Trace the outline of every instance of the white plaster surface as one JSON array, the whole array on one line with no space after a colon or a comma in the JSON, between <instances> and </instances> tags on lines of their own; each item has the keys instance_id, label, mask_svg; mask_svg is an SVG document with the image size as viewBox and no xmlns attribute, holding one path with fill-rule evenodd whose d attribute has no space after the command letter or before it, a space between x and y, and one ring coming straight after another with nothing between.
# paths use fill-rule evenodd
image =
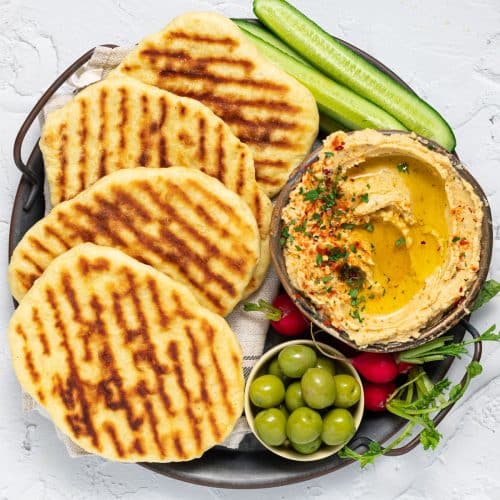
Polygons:
<instances>
[{"instance_id":1,"label":"white plaster surface","mask_svg":"<svg viewBox=\"0 0 500 500\"><path fill-rule=\"evenodd\" d=\"M0 499L187 499L325 499L329 498L422 500L427 499L500 499L500 346L486 346L483 362L485 371L472 385L465 398L439 427L445 438L434 453L418 449L400 458L384 458L361 472L356 464L333 474L296 485L276 489L240 492L194 486L158 476L137 466L106 462L97 458L69 459L50 422L35 414L22 415L19 387L10 364L10 354L4 333L13 307L6 284L0 288L0 329L4 334L0 340ZM500 0L294 0L297 6L332 32L373 54L404 78L416 91L444 114L456 131L460 156L483 186L491 202L497 241L491 275L500 280ZM160 28L176 15L191 10L214 10L232 17L252 16L250 0L160 0L85 0L76 2L59 0L0 0L0 261L2 276L6 276L7 246L10 213L19 176L11 157L12 143L20 124L41 93L68 64L89 48L101 43L130 44ZM500 321L500 297L474 316L474 323L481 329ZM456 363L451 375L457 378L464 363Z\"/></svg>"}]
</instances>

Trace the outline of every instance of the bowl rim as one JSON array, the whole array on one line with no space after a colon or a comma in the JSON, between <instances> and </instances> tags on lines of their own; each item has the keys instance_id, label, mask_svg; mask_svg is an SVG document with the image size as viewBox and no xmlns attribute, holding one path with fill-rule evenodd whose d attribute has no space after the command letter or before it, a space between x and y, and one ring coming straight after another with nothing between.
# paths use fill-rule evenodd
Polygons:
<instances>
[{"instance_id":1,"label":"bowl rim","mask_svg":"<svg viewBox=\"0 0 500 500\"><path fill-rule=\"evenodd\" d=\"M457 174L470 184L482 203L483 218L481 232L479 270L473 283L470 287L467 295L456 304L441 312L422 329L418 337L401 342L376 343L363 346L356 344L345 332L326 325L320 312L316 310L308 298L292 285L287 273L282 248L279 242L283 225L281 217L281 211L287 203L291 192L300 180L306 168L318 159L323 144L313 150L296 168L291 174L287 182L276 199L273 209L270 230L270 247L272 260L274 267L282 285L295 304L304 315L321 329L355 349L360 351L377 352L398 352L422 345L445 333L460 321L471 313L472 306L487 276L491 261L493 241L492 218L489 202L481 186L463 164L456 153L450 153L435 142L410 131L388 130L377 130L384 135L402 134L410 136L430 149L447 157ZM359 131L343 132L350 135Z\"/></svg>"},{"instance_id":2,"label":"bowl rim","mask_svg":"<svg viewBox=\"0 0 500 500\"><path fill-rule=\"evenodd\" d=\"M264 353L253 367L248 376L246 382L244 394L244 410L246 420L255 438L268 450L274 454L283 458L294 461L317 461L331 456L338 452L345 444L334 446L324 446L314 453L307 455L303 455L292 449L285 449L268 445L259 437L255 429L254 424L255 417L252 404L249 395L249 389L252 382L263 367L268 361L287 346L296 345L305 345L310 346L323 355L318 349L317 346L329 353L338 355L343 358L345 357L341 352L326 343L308 339L299 339L282 342L273 347ZM345 361L340 359L335 359L334 363L340 363L344 365L344 369L354 376L361 388L361 393L360 400L353 406L354 410L348 409L352 413L356 430L349 442L354 439L363 419L364 411L364 395L363 384L359 374L346 357Z\"/></svg>"}]
</instances>

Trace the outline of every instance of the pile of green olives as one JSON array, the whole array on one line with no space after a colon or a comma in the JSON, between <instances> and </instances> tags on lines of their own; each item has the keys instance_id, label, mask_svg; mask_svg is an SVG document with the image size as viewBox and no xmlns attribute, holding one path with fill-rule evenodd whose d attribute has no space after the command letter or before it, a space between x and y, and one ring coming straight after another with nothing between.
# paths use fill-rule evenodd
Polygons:
<instances>
[{"instance_id":1,"label":"pile of green olives","mask_svg":"<svg viewBox=\"0 0 500 500\"><path fill-rule=\"evenodd\" d=\"M295 344L283 348L277 357L271 360L267 367L267 372L254 379L249 388L249 398L258 411L253 422L256 432L262 441L270 446L292 446L298 453L309 454L316 452L322 444L329 445L341 445L347 443L355 433L355 423L349 408L356 404L361 396L361 388L358 382L353 376L341 373L337 374L334 361L319 354L312 348L305 345Z\"/></svg>"}]
</instances>

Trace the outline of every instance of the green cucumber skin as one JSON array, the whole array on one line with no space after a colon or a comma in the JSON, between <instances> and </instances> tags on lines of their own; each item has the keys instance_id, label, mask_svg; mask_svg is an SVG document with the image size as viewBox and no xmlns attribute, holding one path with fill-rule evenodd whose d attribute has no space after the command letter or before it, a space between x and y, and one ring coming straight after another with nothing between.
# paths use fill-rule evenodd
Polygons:
<instances>
[{"instance_id":1,"label":"green cucumber skin","mask_svg":"<svg viewBox=\"0 0 500 500\"><path fill-rule=\"evenodd\" d=\"M233 19L233 22L238 25L238 26L244 35L249 33L280 50L303 64L307 66L312 67L306 60L301 58L296 52L291 49L283 42L262 26L253 22L237 19ZM319 125L320 129L328 134L339 130L344 130L347 128L332 118L328 116L327 112L322 111L322 107L318 105L320 118Z\"/></svg>"},{"instance_id":2,"label":"green cucumber skin","mask_svg":"<svg viewBox=\"0 0 500 500\"><path fill-rule=\"evenodd\" d=\"M324 132L328 134L341 130L345 131L348 129L336 120L330 117L327 112L325 112L323 106L318 106L319 110L319 128Z\"/></svg>"},{"instance_id":3,"label":"green cucumber skin","mask_svg":"<svg viewBox=\"0 0 500 500\"><path fill-rule=\"evenodd\" d=\"M263 24L310 62L332 78L348 87L363 97L378 105L396 118L409 129L437 142L451 152L457 143L450 127L438 112L417 96L405 89L391 78L370 63L336 40L303 14L284 0L254 0L253 6L255 14Z\"/></svg>"},{"instance_id":4,"label":"green cucumber skin","mask_svg":"<svg viewBox=\"0 0 500 500\"><path fill-rule=\"evenodd\" d=\"M407 130L402 124L389 114L374 104L358 95L347 88L333 81L314 68L306 66L259 38L246 31L247 38L256 45L259 51L273 63L292 76L310 90L322 112L345 127L351 130L369 128L378 129Z\"/></svg>"},{"instance_id":5,"label":"green cucumber skin","mask_svg":"<svg viewBox=\"0 0 500 500\"><path fill-rule=\"evenodd\" d=\"M303 58L280 39L261 25L249 21L237 19L233 19L233 21L239 28L245 32L244 34L249 33L259 38L285 53L305 65L310 66L310 63Z\"/></svg>"}]
</instances>

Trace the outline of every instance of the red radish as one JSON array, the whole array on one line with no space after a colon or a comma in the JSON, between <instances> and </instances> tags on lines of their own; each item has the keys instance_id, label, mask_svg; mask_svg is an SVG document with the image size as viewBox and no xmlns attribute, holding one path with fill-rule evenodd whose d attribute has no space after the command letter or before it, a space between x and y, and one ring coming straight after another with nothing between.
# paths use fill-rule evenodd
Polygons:
<instances>
[{"instance_id":1,"label":"red radish","mask_svg":"<svg viewBox=\"0 0 500 500\"><path fill-rule=\"evenodd\" d=\"M403 362L399 362L398 364L397 362L398 372L400 374L407 374L411 368L413 368L415 365L411 363Z\"/></svg>"},{"instance_id":2,"label":"red radish","mask_svg":"<svg viewBox=\"0 0 500 500\"><path fill-rule=\"evenodd\" d=\"M285 293L281 293L273 300L272 305L261 299L258 304L250 303L244 303L244 311L258 311L266 313L266 318L271 320L272 327L280 334L286 336L296 336L307 331L310 327L310 323L295 305L290 297Z\"/></svg>"},{"instance_id":3,"label":"red radish","mask_svg":"<svg viewBox=\"0 0 500 500\"><path fill-rule=\"evenodd\" d=\"M359 372L361 376L370 382L382 384L393 381L398 375L398 367L392 355L387 353L378 353L364 352L350 360L355 369Z\"/></svg>"},{"instance_id":4,"label":"red radish","mask_svg":"<svg viewBox=\"0 0 500 500\"><path fill-rule=\"evenodd\" d=\"M381 412L386 410L386 402L389 397L396 389L395 383L391 382L383 384L378 384L366 382L363 385L364 391L365 409L374 412Z\"/></svg>"}]
</instances>

